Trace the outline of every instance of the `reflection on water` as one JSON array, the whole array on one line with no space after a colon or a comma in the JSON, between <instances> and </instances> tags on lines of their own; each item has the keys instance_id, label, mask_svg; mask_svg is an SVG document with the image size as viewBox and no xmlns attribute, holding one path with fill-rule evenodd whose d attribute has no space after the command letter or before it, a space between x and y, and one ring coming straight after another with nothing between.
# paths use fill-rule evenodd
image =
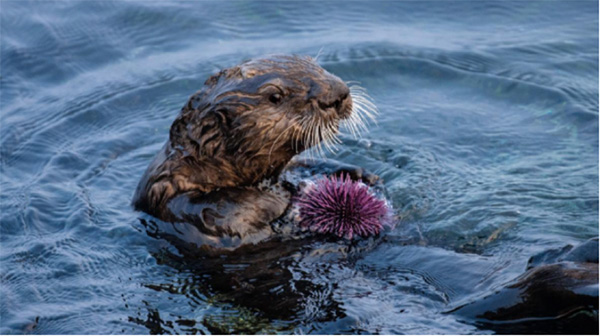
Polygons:
<instances>
[{"instance_id":1,"label":"reflection on water","mask_svg":"<svg viewBox=\"0 0 600 336\"><path fill-rule=\"evenodd\" d=\"M0 256L1 268L0 333L412 333L492 333L487 325L476 325L448 311L495 291L525 271L529 257L547 250L580 243L598 234L598 10L594 1L540 2L412 2L340 3L163 2L1 2L1 165ZM320 64L341 79L359 81L375 99L381 113L378 124L359 141L348 137L333 158L367 168L383 178L391 201L403 219L387 236L351 247L339 241L307 240L273 242L214 257L173 237L151 218L133 211L129 203L140 176L168 136L169 126L188 96L197 90L211 73L251 57L272 53L318 54Z\"/></svg>"}]
</instances>

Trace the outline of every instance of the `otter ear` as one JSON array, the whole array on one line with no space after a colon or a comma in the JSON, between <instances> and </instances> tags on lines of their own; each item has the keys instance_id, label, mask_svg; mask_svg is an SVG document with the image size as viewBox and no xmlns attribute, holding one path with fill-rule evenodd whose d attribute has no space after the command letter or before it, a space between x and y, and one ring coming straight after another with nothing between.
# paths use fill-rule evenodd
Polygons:
<instances>
[{"instance_id":1,"label":"otter ear","mask_svg":"<svg viewBox=\"0 0 600 336\"><path fill-rule=\"evenodd\" d=\"M212 87L217 84L219 80L224 73L224 71L221 71L217 73L212 75L205 81L204 85L208 87Z\"/></svg>"},{"instance_id":2,"label":"otter ear","mask_svg":"<svg viewBox=\"0 0 600 336\"><path fill-rule=\"evenodd\" d=\"M187 125L187 134L190 139L198 145L197 153L201 156L213 157L226 150L226 141L228 137L229 129L229 124L226 110L222 109L212 109L201 114L201 116Z\"/></svg>"},{"instance_id":3,"label":"otter ear","mask_svg":"<svg viewBox=\"0 0 600 336\"><path fill-rule=\"evenodd\" d=\"M242 76L241 69L239 66L235 66L235 67L224 69L217 73L212 75L205 81L204 85L208 87L212 87L216 85L222 77L227 78L237 77L241 77Z\"/></svg>"}]
</instances>

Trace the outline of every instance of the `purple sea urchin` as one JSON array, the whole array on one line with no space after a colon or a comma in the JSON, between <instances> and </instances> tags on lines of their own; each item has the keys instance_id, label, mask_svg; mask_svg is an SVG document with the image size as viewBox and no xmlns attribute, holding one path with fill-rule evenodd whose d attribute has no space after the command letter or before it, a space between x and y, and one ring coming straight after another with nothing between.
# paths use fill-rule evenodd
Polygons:
<instances>
[{"instance_id":1,"label":"purple sea urchin","mask_svg":"<svg viewBox=\"0 0 600 336\"><path fill-rule=\"evenodd\" d=\"M332 177L319 180L316 185L303 193L298 199L300 222L301 227L307 227L314 231L322 233L331 233L350 239L355 235L364 237L378 234L387 223L389 210L384 200L378 199L364 183L352 181L348 174L344 177Z\"/></svg>"}]
</instances>

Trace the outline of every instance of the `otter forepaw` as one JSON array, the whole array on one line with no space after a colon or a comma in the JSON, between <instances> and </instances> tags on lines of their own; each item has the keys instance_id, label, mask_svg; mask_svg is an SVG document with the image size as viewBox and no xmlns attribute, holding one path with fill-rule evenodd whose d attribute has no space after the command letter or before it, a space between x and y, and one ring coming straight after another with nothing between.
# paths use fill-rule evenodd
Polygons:
<instances>
[{"instance_id":1,"label":"otter forepaw","mask_svg":"<svg viewBox=\"0 0 600 336\"><path fill-rule=\"evenodd\" d=\"M320 174L324 174L332 176L336 176L349 175L352 180L357 181L361 181L370 186L382 183L382 181L379 176L368 171L361 167L345 163L330 159L320 159L316 160L312 159L296 159L289 164L288 169L289 171L300 168L303 169L308 169L311 174L315 175Z\"/></svg>"},{"instance_id":2,"label":"otter forepaw","mask_svg":"<svg viewBox=\"0 0 600 336\"><path fill-rule=\"evenodd\" d=\"M367 185L372 186L378 183L381 178L377 175L365 170L364 168L356 166L350 166L348 167L343 167L333 172L331 175L340 176L349 175L352 180L357 181L361 181Z\"/></svg>"}]
</instances>

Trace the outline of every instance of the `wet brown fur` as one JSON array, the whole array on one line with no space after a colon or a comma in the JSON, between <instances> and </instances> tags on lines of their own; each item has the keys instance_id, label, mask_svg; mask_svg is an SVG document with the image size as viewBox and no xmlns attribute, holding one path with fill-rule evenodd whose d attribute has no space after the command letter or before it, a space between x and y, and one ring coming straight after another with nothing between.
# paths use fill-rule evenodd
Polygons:
<instances>
[{"instance_id":1,"label":"wet brown fur","mask_svg":"<svg viewBox=\"0 0 600 336\"><path fill-rule=\"evenodd\" d=\"M195 200L211 193L212 200L221 188L249 188L266 179L276 178L293 156L307 148L310 144L304 143L308 122L318 119L337 130L339 121L349 116L352 109L352 103L347 86L337 77L324 70L311 57L283 56L273 56L268 58L252 60L222 71L207 79L202 89L191 96L171 126L169 139L150 165L139 183L133 201L134 207L166 221L178 221L182 218L176 214L168 203L177 196L191 191Z\"/></svg>"}]
</instances>

